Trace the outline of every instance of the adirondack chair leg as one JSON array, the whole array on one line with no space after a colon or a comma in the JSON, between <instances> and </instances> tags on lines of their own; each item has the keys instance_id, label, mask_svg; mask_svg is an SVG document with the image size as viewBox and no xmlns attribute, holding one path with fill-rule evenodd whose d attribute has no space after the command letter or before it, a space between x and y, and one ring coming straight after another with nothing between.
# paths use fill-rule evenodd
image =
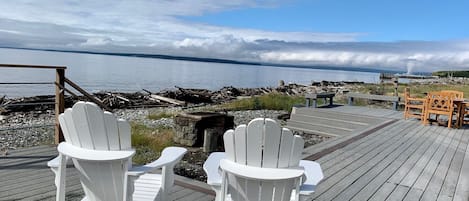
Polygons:
<instances>
[{"instance_id":1,"label":"adirondack chair leg","mask_svg":"<svg viewBox=\"0 0 469 201\"><path fill-rule=\"evenodd\" d=\"M226 172L224 171L222 171L222 181L221 181L222 183L221 190L219 194L220 195L216 197L216 201L223 201L227 198L225 198L226 192L228 189L228 185L229 185L227 181L226 181L228 176Z\"/></svg>"},{"instance_id":2,"label":"adirondack chair leg","mask_svg":"<svg viewBox=\"0 0 469 201\"><path fill-rule=\"evenodd\" d=\"M300 186L302 185L296 185L295 192L295 196L294 200L297 201L299 201L300 195ZM303 182L303 178L301 177L294 182L298 182L300 184L304 183Z\"/></svg>"},{"instance_id":3,"label":"adirondack chair leg","mask_svg":"<svg viewBox=\"0 0 469 201\"><path fill-rule=\"evenodd\" d=\"M59 154L59 160L60 160L58 169L57 174L58 182L56 179L57 192L56 197L56 201L63 201L65 200L66 188L65 190L66 184L66 170L67 158L65 155L61 154Z\"/></svg>"},{"instance_id":4,"label":"adirondack chair leg","mask_svg":"<svg viewBox=\"0 0 469 201\"><path fill-rule=\"evenodd\" d=\"M126 186L126 188L124 188L123 196L124 199L128 201L132 201L132 195L134 191L134 187L135 181L138 177L139 176L131 176L126 174L124 180L124 187ZM129 167L124 167L127 168Z\"/></svg>"}]
</instances>

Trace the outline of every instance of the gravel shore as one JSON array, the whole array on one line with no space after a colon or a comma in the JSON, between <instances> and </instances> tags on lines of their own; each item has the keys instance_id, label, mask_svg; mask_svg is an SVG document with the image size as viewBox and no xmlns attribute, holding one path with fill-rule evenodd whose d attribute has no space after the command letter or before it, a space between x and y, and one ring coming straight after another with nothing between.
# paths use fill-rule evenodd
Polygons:
<instances>
[{"instance_id":1,"label":"gravel shore","mask_svg":"<svg viewBox=\"0 0 469 201\"><path fill-rule=\"evenodd\" d=\"M36 146L42 144L52 143L53 139L53 133L54 117L53 113L49 111L44 112L34 111L36 112L16 113L0 117L0 148L15 149L19 147L25 147ZM157 120L151 120L146 117L151 113L163 112L172 113L182 112L182 108L153 108L151 109L130 109L118 110L114 112L118 117L134 122L138 122L150 127L174 127L174 122L172 118L164 118ZM258 117L266 117L276 119L278 115L283 114L286 112L270 110L255 110L251 111L229 111L228 114L235 116L235 125L246 124L251 120Z\"/></svg>"}]
</instances>

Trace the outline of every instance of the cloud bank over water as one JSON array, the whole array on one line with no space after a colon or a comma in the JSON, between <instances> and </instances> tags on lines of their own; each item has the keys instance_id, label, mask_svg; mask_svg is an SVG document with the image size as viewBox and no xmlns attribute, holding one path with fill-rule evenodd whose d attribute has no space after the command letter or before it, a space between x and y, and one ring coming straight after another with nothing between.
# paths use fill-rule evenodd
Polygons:
<instances>
[{"instance_id":1,"label":"cloud bank over water","mask_svg":"<svg viewBox=\"0 0 469 201\"><path fill-rule=\"evenodd\" d=\"M49 0L40 1L28 0L1 2L0 7L0 46L28 48L37 48L134 53L145 53L241 60L246 61L307 65L314 65L381 68L390 70L429 71L448 69L469 69L469 40L451 41L408 41L386 42L360 42L360 38L368 33L281 32L217 26L185 20L185 16L194 16L248 7L274 7L284 1L266 0L234 0L230 1L202 0L196 4L189 0L159 1L142 0L130 1L93 0L73 1Z\"/></svg>"}]
</instances>

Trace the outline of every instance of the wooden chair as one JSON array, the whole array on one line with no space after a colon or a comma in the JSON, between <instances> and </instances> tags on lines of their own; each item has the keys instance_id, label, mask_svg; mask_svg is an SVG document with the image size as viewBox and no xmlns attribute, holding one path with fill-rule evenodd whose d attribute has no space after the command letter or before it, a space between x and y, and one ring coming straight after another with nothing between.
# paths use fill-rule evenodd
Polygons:
<instances>
[{"instance_id":1,"label":"wooden chair","mask_svg":"<svg viewBox=\"0 0 469 201\"><path fill-rule=\"evenodd\" d=\"M464 97L464 93L460 91L452 90L443 90L440 92L451 93L454 100L455 99L463 99ZM455 113L457 113L457 108L454 108L454 112L452 113L455 115L459 115ZM437 114L436 116L436 120L438 120L439 115Z\"/></svg>"},{"instance_id":2,"label":"wooden chair","mask_svg":"<svg viewBox=\"0 0 469 201\"><path fill-rule=\"evenodd\" d=\"M323 177L323 173L319 164L313 161L300 160L304 144L303 139L299 136L294 136L290 130L281 127L272 119L257 118L253 120L247 125L240 125L234 130L228 130L224 135L225 153L218 152L212 153L204 164L204 168L208 177L207 182L216 191L216 201L235 200L289 201L292 200L299 200L300 195L308 195L314 192L316 186Z\"/></svg>"},{"instance_id":3,"label":"wooden chair","mask_svg":"<svg viewBox=\"0 0 469 201\"><path fill-rule=\"evenodd\" d=\"M410 90L409 88L405 88L404 93L404 100L405 106L404 115L404 119L408 119L409 117L413 117L418 118L422 121L424 119L425 111L426 98L415 98L410 96ZM418 113L415 113L417 109Z\"/></svg>"},{"instance_id":4,"label":"wooden chair","mask_svg":"<svg viewBox=\"0 0 469 201\"><path fill-rule=\"evenodd\" d=\"M453 98L454 100L454 94L450 92L430 92L427 96L427 100L425 110L424 124L428 124L429 123L429 119L431 114L440 115L444 115L448 116L448 128L451 128L454 109Z\"/></svg>"},{"instance_id":5,"label":"wooden chair","mask_svg":"<svg viewBox=\"0 0 469 201\"><path fill-rule=\"evenodd\" d=\"M57 200L65 200L65 189L66 165L68 160L72 159L74 165L78 171L85 196L82 200L93 201L142 200L171 200L168 194L174 182L173 166L183 157L187 149L178 147L169 147L164 149L159 159L146 165L132 168L131 158L136 153L131 147L130 125L127 121L117 118L112 113L104 112L94 103L86 102L78 102L59 116L59 121L66 140L58 145L59 156L48 163L55 174L57 190ZM162 169L161 173L154 173L158 169Z\"/></svg>"}]
</instances>

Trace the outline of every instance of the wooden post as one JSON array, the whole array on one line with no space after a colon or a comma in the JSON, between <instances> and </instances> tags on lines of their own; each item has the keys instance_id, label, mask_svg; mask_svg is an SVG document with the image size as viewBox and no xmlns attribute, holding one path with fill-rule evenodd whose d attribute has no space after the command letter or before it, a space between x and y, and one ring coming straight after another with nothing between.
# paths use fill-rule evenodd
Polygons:
<instances>
[{"instance_id":1,"label":"wooden post","mask_svg":"<svg viewBox=\"0 0 469 201\"><path fill-rule=\"evenodd\" d=\"M65 105L64 94L64 90L60 88L60 86L64 86L65 76L65 69L56 69L56 81L55 94L56 92L55 99L55 143L57 144L63 141L64 141L64 139L62 131L60 127L59 120L59 115L64 112Z\"/></svg>"}]
</instances>

